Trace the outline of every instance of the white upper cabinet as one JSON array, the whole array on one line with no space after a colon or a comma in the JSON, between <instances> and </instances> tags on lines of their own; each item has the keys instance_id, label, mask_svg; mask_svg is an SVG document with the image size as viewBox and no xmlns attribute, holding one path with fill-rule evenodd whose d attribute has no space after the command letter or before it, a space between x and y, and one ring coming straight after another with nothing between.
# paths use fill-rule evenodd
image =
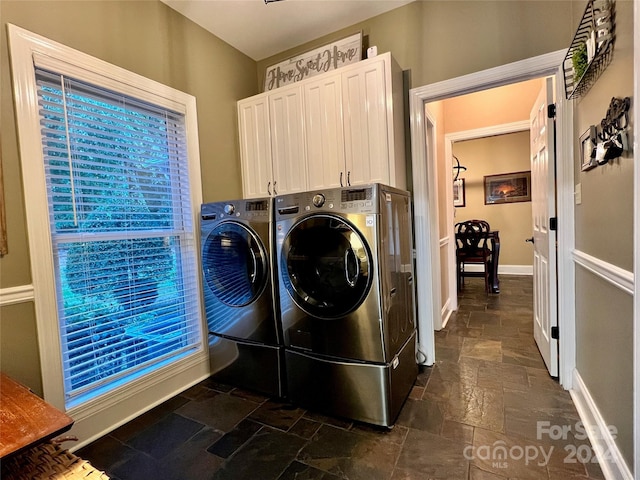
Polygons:
<instances>
[{"instance_id":1,"label":"white upper cabinet","mask_svg":"<svg viewBox=\"0 0 640 480\"><path fill-rule=\"evenodd\" d=\"M257 198L307 190L306 151L303 123L301 119L303 114L301 86L294 85L238 101L239 130L243 193L244 198Z\"/></svg>"},{"instance_id":2,"label":"white upper cabinet","mask_svg":"<svg viewBox=\"0 0 640 480\"><path fill-rule=\"evenodd\" d=\"M322 75L305 82L304 88L306 139L309 179L309 189L314 190L333 187L338 187L346 182L343 122L342 115L342 82L340 74Z\"/></svg>"},{"instance_id":3,"label":"white upper cabinet","mask_svg":"<svg viewBox=\"0 0 640 480\"><path fill-rule=\"evenodd\" d=\"M267 96L262 94L238 102L239 131L243 192L245 198L257 198L271 195L273 179L270 130L270 122Z\"/></svg>"},{"instance_id":4,"label":"white upper cabinet","mask_svg":"<svg viewBox=\"0 0 640 480\"><path fill-rule=\"evenodd\" d=\"M278 89L268 95L269 100L273 181L273 195L307 191L307 165L304 130L304 124L301 120L303 115L303 99L300 85L295 85Z\"/></svg>"},{"instance_id":5,"label":"white upper cabinet","mask_svg":"<svg viewBox=\"0 0 640 480\"><path fill-rule=\"evenodd\" d=\"M388 52L376 57L307 79L290 86L280 88L238 102L244 196L247 198L378 182L406 189L406 164L404 146L403 82L401 70ZM267 118L268 125L261 124Z\"/></svg>"}]
</instances>

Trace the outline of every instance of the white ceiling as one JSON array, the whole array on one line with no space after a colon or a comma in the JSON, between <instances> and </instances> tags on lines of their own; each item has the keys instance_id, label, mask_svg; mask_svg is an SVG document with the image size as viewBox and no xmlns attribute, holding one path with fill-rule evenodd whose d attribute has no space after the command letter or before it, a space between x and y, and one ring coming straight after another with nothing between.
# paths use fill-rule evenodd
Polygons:
<instances>
[{"instance_id":1,"label":"white ceiling","mask_svg":"<svg viewBox=\"0 0 640 480\"><path fill-rule=\"evenodd\" d=\"M161 0L166 4L253 59L258 61L333 32L407 4L415 0L290 0L278 1L265 4L265 0Z\"/></svg>"}]
</instances>

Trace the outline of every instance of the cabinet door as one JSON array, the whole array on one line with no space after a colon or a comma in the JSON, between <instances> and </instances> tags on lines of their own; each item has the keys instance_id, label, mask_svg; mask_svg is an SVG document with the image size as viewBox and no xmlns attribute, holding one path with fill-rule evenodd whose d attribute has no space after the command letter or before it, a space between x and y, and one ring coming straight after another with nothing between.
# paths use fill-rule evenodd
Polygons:
<instances>
[{"instance_id":1,"label":"cabinet door","mask_svg":"<svg viewBox=\"0 0 640 480\"><path fill-rule=\"evenodd\" d=\"M305 143L303 117L303 108L301 87L297 85L292 87L278 89L269 95L269 104L273 174L273 195L288 193L302 192L307 190L307 163L305 155Z\"/></svg>"},{"instance_id":2,"label":"cabinet door","mask_svg":"<svg viewBox=\"0 0 640 480\"><path fill-rule=\"evenodd\" d=\"M365 68L353 70L342 75L343 110L344 116L345 159L348 183L352 185L377 182L384 183L389 183L389 157L387 119L388 108L387 101L387 89L385 83L385 64L382 58L377 61L367 64Z\"/></svg>"},{"instance_id":3,"label":"cabinet door","mask_svg":"<svg viewBox=\"0 0 640 480\"><path fill-rule=\"evenodd\" d=\"M244 198L257 198L271 195L273 179L272 170L271 143L269 129L269 117L267 95L263 95L238 102L238 115L243 192Z\"/></svg>"},{"instance_id":4,"label":"cabinet door","mask_svg":"<svg viewBox=\"0 0 640 480\"><path fill-rule=\"evenodd\" d=\"M305 83L304 88L305 119L309 188L311 190L341 186L341 179L346 186L342 109L341 76L337 74L332 76L324 76L319 80L311 80Z\"/></svg>"}]
</instances>

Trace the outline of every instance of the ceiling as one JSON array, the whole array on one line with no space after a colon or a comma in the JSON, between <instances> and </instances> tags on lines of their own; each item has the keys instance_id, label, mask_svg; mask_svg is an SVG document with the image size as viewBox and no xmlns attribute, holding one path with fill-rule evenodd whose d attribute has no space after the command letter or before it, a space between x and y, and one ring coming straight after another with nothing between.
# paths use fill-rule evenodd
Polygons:
<instances>
[{"instance_id":1,"label":"ceiling","mask_svg":"<svg viewBox=\"0 0 640 480\"><path fill-rule=\"evenodd\" d=\"M161 0L166 4L256 61L262 60L271 56L367 19L381 14L409 3L415 0L286 0L267 3L263 0Z\"/></svg>"}]
</instances>

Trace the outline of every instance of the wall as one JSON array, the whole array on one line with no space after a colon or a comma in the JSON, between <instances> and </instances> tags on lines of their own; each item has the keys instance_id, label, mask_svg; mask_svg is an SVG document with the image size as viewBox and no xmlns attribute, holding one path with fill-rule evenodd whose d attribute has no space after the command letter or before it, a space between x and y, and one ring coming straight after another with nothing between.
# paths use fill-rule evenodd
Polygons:
<instances>
[{"instance_id":1,"label":"wall","mask_svg":"<svg viewBox=\"0 0 640 480\"><path fill-rule=\"evenodd\" d=\"M499 230L501 244L499 266L531 266L533 262L533 247L523 240L533 235L531 201L506 204L484 205L484 176L512 172L527 171L531 169L530 158L529 131L520 132L457 142L453 146L453 153L468 170L459 175L465 180L466 206L455 208L456 216L454 221L459 222L470 219L482 219L487 221L493 230Z\"/></svg>"},{"instance_id":2,"label":"wall","mask_svg":"<svg viewBox=\"0 0 640 480\"><path fill-rule=\"evenodd\" d=\"M258 62L258 85L262 85L266 67L282 60L352 34L361 30L369 45L376 45L379 52L390 51L403 69L411 71L411 87L416 87L532 57L567 47L574 33L572 22L572 1L542 1L532 0L510 1L468 1L416 1L387 13L333 33Z\"/></svg>"},{"instance_id":3,"label":"wall","mask_svg":"<svg viewBox=\"0 0 640 480\"><path fill-rule=\"evenodd\" d=\"M12 95L6 29L7 22L14 24L195 96L197 100L204 201L238 197L242 194L236 123L236 101L257 92L255 62L161 3L154 1L11 1L3 0L0 4L1 30L0 34L1 116L0 136L7 211L8 254L0 259L0 292L5 293L12 287L30 286L31 280L22 187ZM32 302L21 302L0 307L1 350L0 359L2 370L42 395L42 388L35 316Z\"/></svg>"},{"instance_id":4,"label":"wall","mask_svg":"<svg viewBox=\"0 0 640 480\"><path fill-rule=\"evenodd\" d=\"M616 44L612 62L585 96L575 101L575 147L576 182L582 185L582 203L575 206L575 222L576 250L594 258L600 272L607 278L607 271L611 266L633 272L633 163L639 161L629 153L607 165L585 172L579 170L578 137L592 125L598 125L605 116L612 97L633 96L633 1L617 0L616 5ZM576 302L577 370L607 425L615 426L618 431L616 442L631 470L633 462L633 297L615 285L581 266L580 261L576 267ZM579 11L574 22L576 26L583 11ZM637 103L632 100L632 108L637 108Z\"/></svg>"}]
</instances>

